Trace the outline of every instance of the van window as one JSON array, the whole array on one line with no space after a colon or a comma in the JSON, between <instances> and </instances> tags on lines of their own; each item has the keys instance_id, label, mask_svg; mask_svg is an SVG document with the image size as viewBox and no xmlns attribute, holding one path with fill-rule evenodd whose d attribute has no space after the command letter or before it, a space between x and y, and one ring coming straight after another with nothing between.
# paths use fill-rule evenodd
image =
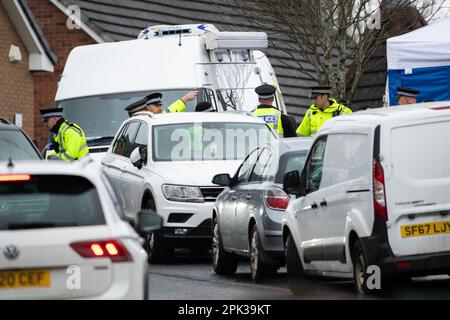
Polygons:
<instances>
[{"instance_id":1,"label":"van window","mask_svg":"<svg viewBox=\"0 0 450 320\"><path fill-rule=\"evenodd\" d=\"M369 139L367 135L359 134L329 134L327 140L327 145L325 153L321 184L320 185L320 189L348 181L364 177L370 175L372 162Z\"/></svg>"},{"instance_id":2,"label":"van window","mask_svg":"<svg viewBox=\"0 0 450 320\"><path fill-rule=\"evenodd\" d=\"M325 137L317 141L314 145L312 149L311 154L308 160L306 167L306 171L307 175L306 176L307 192L313 192L318 190L320 186L322 178L323 165L326 146L327 138Z\"/></svg>"},{"instance_id":3,"label":"van window","mask_svg":"<svg viewBox=\"0 0 450 320\"><path fill-rule=\"evenodd\" d=\"M418 180L433 179L442 179L450 177L450 121L437 122L394 128L391 133L391 159L393 167L393 175L400 175Z\"/></svg>"},{"instance_id":4,"label":"van window","mask_svg":"<svg viewBox=\"0 0 450 320\"><path fill-rule=\"evenodd\" d=\"M199 99L209 94L204 92L204 88L196 89L187 89L167 90L153 90L134 92L112 94L88 97L77 98L68 100L59 101L57 107L64 108L64 117L70 121L75 123L82 127L87 138L111 137L115 136L123 121L129 118L128 112L124 110L127 106L140 100L151 93L156 91L162 93L163 107L165 110L173 103L182 97L188 92L192 90L199 90ZM197 99L187 103L187 111L193 112L197 103Z\"/></svg>"}]
</instances>

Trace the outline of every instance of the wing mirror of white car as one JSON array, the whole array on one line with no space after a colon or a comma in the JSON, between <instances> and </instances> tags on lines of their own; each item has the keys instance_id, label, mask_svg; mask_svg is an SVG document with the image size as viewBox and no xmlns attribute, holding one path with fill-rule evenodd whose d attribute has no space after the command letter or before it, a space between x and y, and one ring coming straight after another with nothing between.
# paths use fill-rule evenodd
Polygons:
<instances>
[{"instance_id":1,"label":"wing mirror of white car","mask_svg":"<svg viewBox=\"0 0 450 320\"><path fill-rule=\"evenodd\" d=\"M143 211L142 210L138 216L138 223L137 227L140 232L149 232L158 230L162 227L163 221L162 217L153 212Z\"/></svg>"},{"instance_id":2,"label":"wing mirror of white car","mask_svg":"<svg viewBox=\"0 0 450 320\"><path fill-rule=\"evenodd\" d=\"M221 186L226 187L230 185L231 179L230 175L228 174L218 174L213 177L212 183Z\"/></svg>"},{"instance_id":3,"label":"wing mirror of white car","mask_svg":"<svg viewBox=\"0 0 450 320\"><path fill-rule=\"evenodd\" d=\"M298 171L296 170L297 171L292 171L285 174L283 181L283 190L290 195L295 195L297 198L305 195L305 190L303 181L304 181L301 177Z\"/></svg>"},{"instance_id":4,"label":"wing mirror of white car","mask_svg":"<svg viewBox=\"0 0 450 320\"><path fill-rule=\"evenodd\" d=\"M141 148L137 147L132 152L130 156L131 163L136 167L139 169L141 169L143 165L144 161L142 158L140 149Z\"/></svg>"}]
</instances>

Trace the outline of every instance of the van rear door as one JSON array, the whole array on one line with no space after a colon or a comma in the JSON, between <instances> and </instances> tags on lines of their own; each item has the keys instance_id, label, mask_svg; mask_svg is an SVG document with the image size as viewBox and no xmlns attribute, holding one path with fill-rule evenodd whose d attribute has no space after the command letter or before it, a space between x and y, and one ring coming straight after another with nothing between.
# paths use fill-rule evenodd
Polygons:
<instances>
[{"instance_id":1,"label":"van rear door","mask_svg":"<svg viewBox=\"0 0 450 320\"><path fill-rule=\"evenodd\" d=\"M390 128L389 137L389 144L383 152L390 155L384 165L388 172L386 182L386 198L388 210L388 235L391 248L395 256L416 255L450 251L450 117L447 112L437 111L442 113L431 119L423 119Z\"/></svg>"}]
</instances>

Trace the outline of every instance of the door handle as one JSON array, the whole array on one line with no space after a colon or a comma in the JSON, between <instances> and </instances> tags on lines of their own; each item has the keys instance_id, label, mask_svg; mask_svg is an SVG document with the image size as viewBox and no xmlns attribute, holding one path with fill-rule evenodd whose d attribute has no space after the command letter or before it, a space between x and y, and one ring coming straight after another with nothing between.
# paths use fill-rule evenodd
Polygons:
<instances>
[{"instance_id":1,"label":"door handle","mask_svg":"<svg viewBox=\"0 0 450 320\"><path fill-rule=\"evenodd\" d=\"M320 201L320 206L325 207L327 206L327 202L324 198L321 203Z\"/></svg>"},{"instance_id":2,"label":"door handle","mask_svg":"<svg viewBox=\"0 0 450 320\"><path fill-rule=\"evenodd\" d=\"M246 194L245 197L246 200L251 200L252 198L251 194Z\"/></svg>"},{"instance_id":3,"label":"door handle","mask_svg":"<svg viewBox=\"0 0 450 320\"><path fill-rule=\"evenodd\" d=\"M316 202L314 202L311 204L311 208L314 209L318 209L318 206Z\"/></svg>"}]
</instances>

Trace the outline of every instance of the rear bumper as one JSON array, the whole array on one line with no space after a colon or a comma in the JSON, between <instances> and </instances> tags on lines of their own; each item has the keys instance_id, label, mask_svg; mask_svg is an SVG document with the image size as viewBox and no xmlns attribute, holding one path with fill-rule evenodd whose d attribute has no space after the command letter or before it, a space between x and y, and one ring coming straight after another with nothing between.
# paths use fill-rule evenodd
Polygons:
<instances>
[{"instance_id":1,"label":"rear bumper","mask_svg":"<svg viewBox=\"0 0 450 320\"><path fill-rule=\"evenodd\" d=\"M365 238L360 238L366 258L368 266L373 265L379 266L382 274L386 276L404 275L405 276L422 276L442 274L450 274L450 252L445 252L430 254L403 256L394 256L388 244L383 242L377 237L367 237Z\"/></svg>"}]
</instances>

